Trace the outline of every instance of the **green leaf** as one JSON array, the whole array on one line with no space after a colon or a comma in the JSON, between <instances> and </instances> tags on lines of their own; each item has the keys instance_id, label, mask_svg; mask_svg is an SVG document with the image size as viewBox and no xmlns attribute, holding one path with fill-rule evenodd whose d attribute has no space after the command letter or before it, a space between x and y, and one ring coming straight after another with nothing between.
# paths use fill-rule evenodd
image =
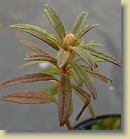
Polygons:
<instances>
[{"instance_id":1,"label":"green leaf","mask_svg":"<svg viewBox=\"0 0 130 139\"><path fill-rule=\"evenodd\" d=\"M51 63L56 66L57 64L57 60L51 56L50 55L42 54L33 53L29 53L25 58L24 60L29 61L43 61L41 62L46 61L47 61Z\"/></svg>"},{"instance_id":2,"label":"green leaf","mask_svg":"<svg viewBox=\"0 0 130 139\"><path fill-rule=\"evenodd\" d=\"M53 67L51 68L45 69L40 72L50 74L59 75L59 70L57 68Z\"/></svg>"},{"instance_id":3,"label":"green leaf","mask_svg":"<svg viewBox=\"0 0 130 139\"><path fill-rule=\"evenodd\" d=\"M64 126L65 123L69 116L69 112L71 103L72 95L72 89L70 80L68 76L66 75L62 75L59 83L58 94L58 110L59 116L60 126Z\"/></svg>"},{"instance_id":4,"label":"green leaf","mask_svg":"<svg viewBox=\"0 0 130 139\"><path fill-rule=\"evenodd\" d=\"M78 40L89 31L99 25L100 24L92 24L92 25L84 27L84 29L76 35L77 40Z\"/></svg>"},{"instance_id":5,"label":"green leaf","mask_svg":"<svg viewBox=\"0 0 130 139\"><path fill-rule=\"evenodd\" d=\"M10 78L2 82L0 82L0 89L3 88L8 87L6 86L11 86L23 83L27 83L39 81L44 81L53 80L57 81L57 80L54 76L47 74L41 73L37 72L39 73L30 73L17 76L13 77Z\"/></svg>"},{"instance_id":6,"label":"green leaf","mask_svg":"<svg viewBox=\"0 0 130 139\"><path fill-rule=\"evenodd\" d=\"M46 92L50 91L51 95L54 95L58 93L58 83L55 84L55 85L42 88L41 91Z\"/></svg>"},{"instance_id":7,"label":"green leaf","mask_svg":"<svg viewBox=\"0 0 130 139\"><path fill-rule=\"evenodd\" d=\"M86 44L81 45L85 47L92 46L103 46L103 44L98 43L94 43L94 40L91 41Z\"/></svg>"},{"instance_id":8,"label":"green leaf","mask_svg":"<svg viewBox=\"0 0 130 139\"><path fill-rule=\"evenodd\" d=\"M59 37L60 37L60 38L62 42L63 38L65 38L66 35L65 30L63 23L60 18L57 14L56 12L50 5L46 4L45 5L45 9L44 10L49 20L53 26Z\"/></svg>"},{"instance_id":9,"label":"green leaf","mask_svg":"<svg viewBox=\"0 0 130 139\"><path fill-rule=\"evenodd\" d=\"M70 55L70 52L68 51L63 50L65 49L60 49L57 54L57 63L59 67L63 67L66 63Z\"/></svg>"},{"instance_id":10,"label":"green leaf","mask_svg":"<svg viewBox=\"0 0 130 139\"><path fill-rule=\"evenodd\" d=\"M93 70L95 71L93 71L88 68L89 67L82 66L84 69L86 71L95 77L105 82L106 83L111 83L113 81L111 80L107 77L98 71Z\"/></svg>"},{"instance_id":11,"label":"green leaf","mask_svg":"<svg viewBox=\"0 0 130 139\"><path fill-rule=\"evenodd\" d=\"M25 24L15 24L10 27L13 28L23 31L32 35L42 40L54 48L54 49L59 50L60 45L59 41L56 37L56 36L41 28L33 25Z\"/></svg>"},{"instance_id":12,"label":"green leaf","mask_svg":"<svg viewBox=\"0 0 130 139\"><path fill-rule=\"evenodd\" d=\"M94 118L96 117L95 114L94 110L90 102L88 106L89 107L87 107L93 119Z\"/></svg>"},{"instance_id":13,"label":"green leaf","mask_svg":"<svg viewBox=\"0 0 130 139\"><path fill-rule=\"evenodd\" d=\"M77 53L86 63L86 65L87 63L92 70L93 70L98 67L97 66L97 65L93 59L93 58L89 52L90 51L86 51L88 50L81 48L83 47L78 46L80 47L74 47L70 46L70 50L71 49Z\"/></svg>"},{"instance_id":14,"label":"green leaf","mask_svg":"<svg viewBox=\"0 0 130 139\"><path fill-rule=\"evenodd\" d=\"M16 93L11 93L0 98L0 100L5 101L6 101L22 104L41 104L53 102L56 103L56 102L55 98L51 95L44 92L39 91L23 90L24 91L14 92Z\"/></svg>"},{"instance_id":15,"label":"green leaf","mask_svg":"<svg viewBox=\"0 0 130 139\"><path fill-rule=\"evenodd\" d=\"M92 55L100 58L112 63L116 65L121 66L120 64L115 57L110 54L103 51L99 49L87 47L86 48Z\"/></svg>"},{"instance_id":16,"label":"green leaf","mask_svg":"<svg viewBox=\"0 0 130 139\"><path fill-rule=\"evenodd\" d=\"M28 66L38 64L46 62L44 61L30 61L32 62L28 62L20 66L19 68L22 68Z\"/></svg>"},{"instance_id":17,"label":"green leaf","mask_svg":"<svg viewBox=\"0 0 130 139\"><path fill-rule=\"evenodd\" d=\"M80 67L82 66L75 64L77 63L72 63L72 67L73 67L77 70L75 70L78 75L80 78L81 80L82 78L82 80L85 84L89 90L95 100L97 96L96 90L89 76L85 70L84 71L83 67Z\"/></svg>"},{"instance_id":18,"label":"green leaf","mask_svg":"<svg viewBox=\"0 0 130 139\"><path fill-rule=\"evenodd\" d=\"M86 24L87 19L88 15L88 13L82 12L77 18L74 24L72 31L73 34L75 35L82 31Z\"/></svg>"},{"instance_id":19,"label":"green leaf","mask_svg":"<svg viewBox=\"0 0 130 139\"><path fill-rule=\"evenodd\" d=\"M73 67L71 68L72 74L76 82L80 87L83 86L83 82L80 78L78 74L77 74L75 70L77 70Z\"/></svg>"}]
</instances>

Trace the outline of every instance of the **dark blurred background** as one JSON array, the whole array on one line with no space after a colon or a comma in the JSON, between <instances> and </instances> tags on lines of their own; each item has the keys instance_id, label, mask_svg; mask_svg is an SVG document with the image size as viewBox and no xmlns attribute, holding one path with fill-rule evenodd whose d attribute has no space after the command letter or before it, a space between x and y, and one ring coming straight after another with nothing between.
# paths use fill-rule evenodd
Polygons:
<instances>
[{"instance_id":1,"label":"dark blurred background","mask_svg":"<svg viewBox=\"0 0 130 139\"><path fill-rule=\"evenodd\" d=\"M104 44L104 47L101 46L101 49L106 51L110 53L115 56L121 62L121 7L120 0L64 0L9 0L0 0L0 81L6 79L7 77L40 70L40 68L38 65L22 68L24 69L19 69L19 66L24 63L24 59L25 55L29 50L18 41L25 38L31 41L36 43L40 46L43 47L55 55L56 54L53 49L46 44L39 40L27 34L20 32L15 32L10 29L10 25L17 23L26 23L36 25L44 28L55 34L55 33L44 12L43 9L45 3L51 4L57 11L59 15L62 19L65 25L68 32L69 32L78 14L83 11L88 12L89 16L88 20L88 24L97 23L101 26L99 26L88 33L85 37L86 41L95 40L95 42ZM65 131L67 127L59 128L57 107L53 104L37 105L21 105L13 103L0 102L0 129L3 130L26 131ZM123 94L122 90L122 69L110 63L99 63L99 70L113 80L112 84L106 84L98 80L95 80L95 84L98 96L96 101L92 100L92 104L95 110L96 115L115 113L122 113L122 98ZM50 85L46 82L36 82L38 83L25 84L19 85L12 87L5 88L0 90L0 96L7 94L10 92L27 89L30 90L36 90L45 86ZM83 106L83 102L73 93L74 107L74 112L71 119L73 125L77 124L75 121L75 117ZM91 117L87 108L81 117L78 122L79 123L87 118Z\"/></svg>"}]
</instances>

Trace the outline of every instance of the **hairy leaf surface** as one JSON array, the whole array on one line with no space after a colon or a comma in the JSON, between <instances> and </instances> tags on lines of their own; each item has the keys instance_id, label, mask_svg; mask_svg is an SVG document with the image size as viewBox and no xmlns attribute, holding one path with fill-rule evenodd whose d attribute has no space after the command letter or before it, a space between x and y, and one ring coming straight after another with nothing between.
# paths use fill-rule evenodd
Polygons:
<instances>
[{"instance_id":1,"label":"hairy leaf surface","mask_svg":"<svg viewBox=\"0 0 130 139\"><path fill-rule=\"evenodd\" d=\"M42 104L46 103L55 102L55 100L52 95L48 94L44 92L39 91L23 90L24 91L14 92L16 93L11 93L0 98L0 100L6 101L13 102L21 104Z\"/></svg>"},{"instance_id":2,"label":"hairy leaf surface","mask_svg":"<svg viewBox=\"0 0 130 139\"><path fill-rule=\"evenodd\" d=\"M78 46L80 47L71 47L70 45L70 48L78 54L86 63L87 64L88 64L91 69L94 70L96 67L97 69L97 64L95 62L93 58L89 52L90 51L86 51L88 50L81 48L83 47Z\"/></svg>"},{"instance_id":3,"label":"hairy leaf surface","mask_svg":"<svg viewBox=\"0 0 130 139\"><path fill-rule=\"evenodd\" d=\"M61 40L63 40L63 37L64 39L66 35L64 26L60 18L57 14L56 12L50 5L46 4L45 5L45 9L44 10L49 20L53 26L54 28Z\"/></svg>"},{"instance_id":4,"label":"hairy leaf surface","mask_svg":"<svg viewBox=\"0 0 130 139\"><path fill-rule=\"evenodd\" d=\"M55 38L57 37L47 31L39 27L33 25L25 24L15 24L10 27L13 28L23 31L32 35L42 40L54 48L54 49L59 50L60 43L59 42L57 38Z\"/></svg>"},{"instance_id":5,"label":"hairy leaf surface","mask_svg":"<svg viewBox=\"0 0 130 139\"><path fill-rule=\"evenodd\" d=\"M46 81L51 80L55 80L57 79L53 76L48 74L40 73L27 73L29 74L25 74L13 77L6 80L2 82L0 82L0 89L5 87L14 85L24 83L28 83L38 81Z\"/></svg>"},{"instance_id":6,"label":"hairy leaf surface","mask_svg":"<svg viewBox=\"0 0 130 139\"><path fill-rule=\"evenodd\" d=\"M91 80L91 79L87 73L83 68L84 67L80 67L82 66L75 64L77 63L72 63L72 65L76 70L76 72L83 81L89 90L95 100L97 96L96 90Z\"/></svg>"},{"instance_id":7,"label":"hairy leaf surface","mask_svg":"<svg viewBox=\"0 0 130 139\"><path fill-rule=\"evenodd\" d=\"M100 58L112 63L116 65L121 66L120 64L115 57L110 54L103 51L99 49L87 47L85 48L93 55Z\"/></svg>"},{"instance_id":8,"label":"hairy leaf surface","mask_svg":"<svg viewBox=\"0 0 130 139\"><path fill-rule=\"evenodd\" d=\"M99 25L100 24L92 24L92 25L84 27L84 29L76 35L77 40L78 40L89 31Z\"/></svg>"},{"instance_id":9,"label":"hairy leaf surface","mask_svg":"<svg viewBox=\"0 0 130 139\"><path fill-rule=\"evenodd\" d=\"M65 49L60 49L57 54L57 63L59 67L63 67L66 63L70 55L70 52L68 51L63 50Z\"/></svg>"},{"instance_id":10,"label":"hairy leaf surface","mask_svg":"<svg viewBox=\"0 0 130 139\"><path fill-rule=\"evenodd\" d=\"M77 18L74 24L72 31L73 34L75 35L82 31L86 24L87 19L88 15L88 13L82 12Z\"/></svg>"},{"instance_id":11,"label":"hairy leaf surface","mask_svg":"<svg viewBox=\"0 0 130 139\"><path fill-rule=\"evenodd\" d=\"M63 126L64 125L66 121L69 116L69 112L71 103L72 94L71 91L72 93L71 83L69 77L66 76L68 75L62 75L62 76L59 83L58 94L58 108L59 116L60 126Z\"/></svg>"}]
</instances>

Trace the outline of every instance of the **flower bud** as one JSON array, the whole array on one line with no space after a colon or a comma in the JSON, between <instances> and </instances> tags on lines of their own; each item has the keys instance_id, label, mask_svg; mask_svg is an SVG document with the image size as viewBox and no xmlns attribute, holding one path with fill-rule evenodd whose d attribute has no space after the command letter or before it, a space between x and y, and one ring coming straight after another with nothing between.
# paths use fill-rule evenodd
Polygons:
<instances>
[{"instance_id":1,"label":"flower bud","mask_svg":"<svg viewBox=\"0 0 130 139\"><path fill-rule=\"evenodd\" d=\"M68 49L68 46L75 46L76 40L75 34L74 36L72 33L69 33L63 40L63 47L64 49Z\"/></svg>"}]
</instances>

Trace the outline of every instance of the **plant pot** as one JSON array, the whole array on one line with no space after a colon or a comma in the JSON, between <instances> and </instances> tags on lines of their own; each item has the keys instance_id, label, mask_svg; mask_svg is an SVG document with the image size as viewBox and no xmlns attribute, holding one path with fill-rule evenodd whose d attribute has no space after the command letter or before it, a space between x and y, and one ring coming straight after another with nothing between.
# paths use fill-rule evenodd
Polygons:
<instances>
[{"instance_id":1,"label":"plant pot","mask_svg":"<svg viewBox=\"0 0 130 139\"><path fill-rule=\"evenodd\" d=\"M91 118L80 123L73 128L76 130L121 130L121 115L119 114L113 114L109 115L110 114L106 115L98 116L94 119Z\"/></svg>"}]
</instances>

